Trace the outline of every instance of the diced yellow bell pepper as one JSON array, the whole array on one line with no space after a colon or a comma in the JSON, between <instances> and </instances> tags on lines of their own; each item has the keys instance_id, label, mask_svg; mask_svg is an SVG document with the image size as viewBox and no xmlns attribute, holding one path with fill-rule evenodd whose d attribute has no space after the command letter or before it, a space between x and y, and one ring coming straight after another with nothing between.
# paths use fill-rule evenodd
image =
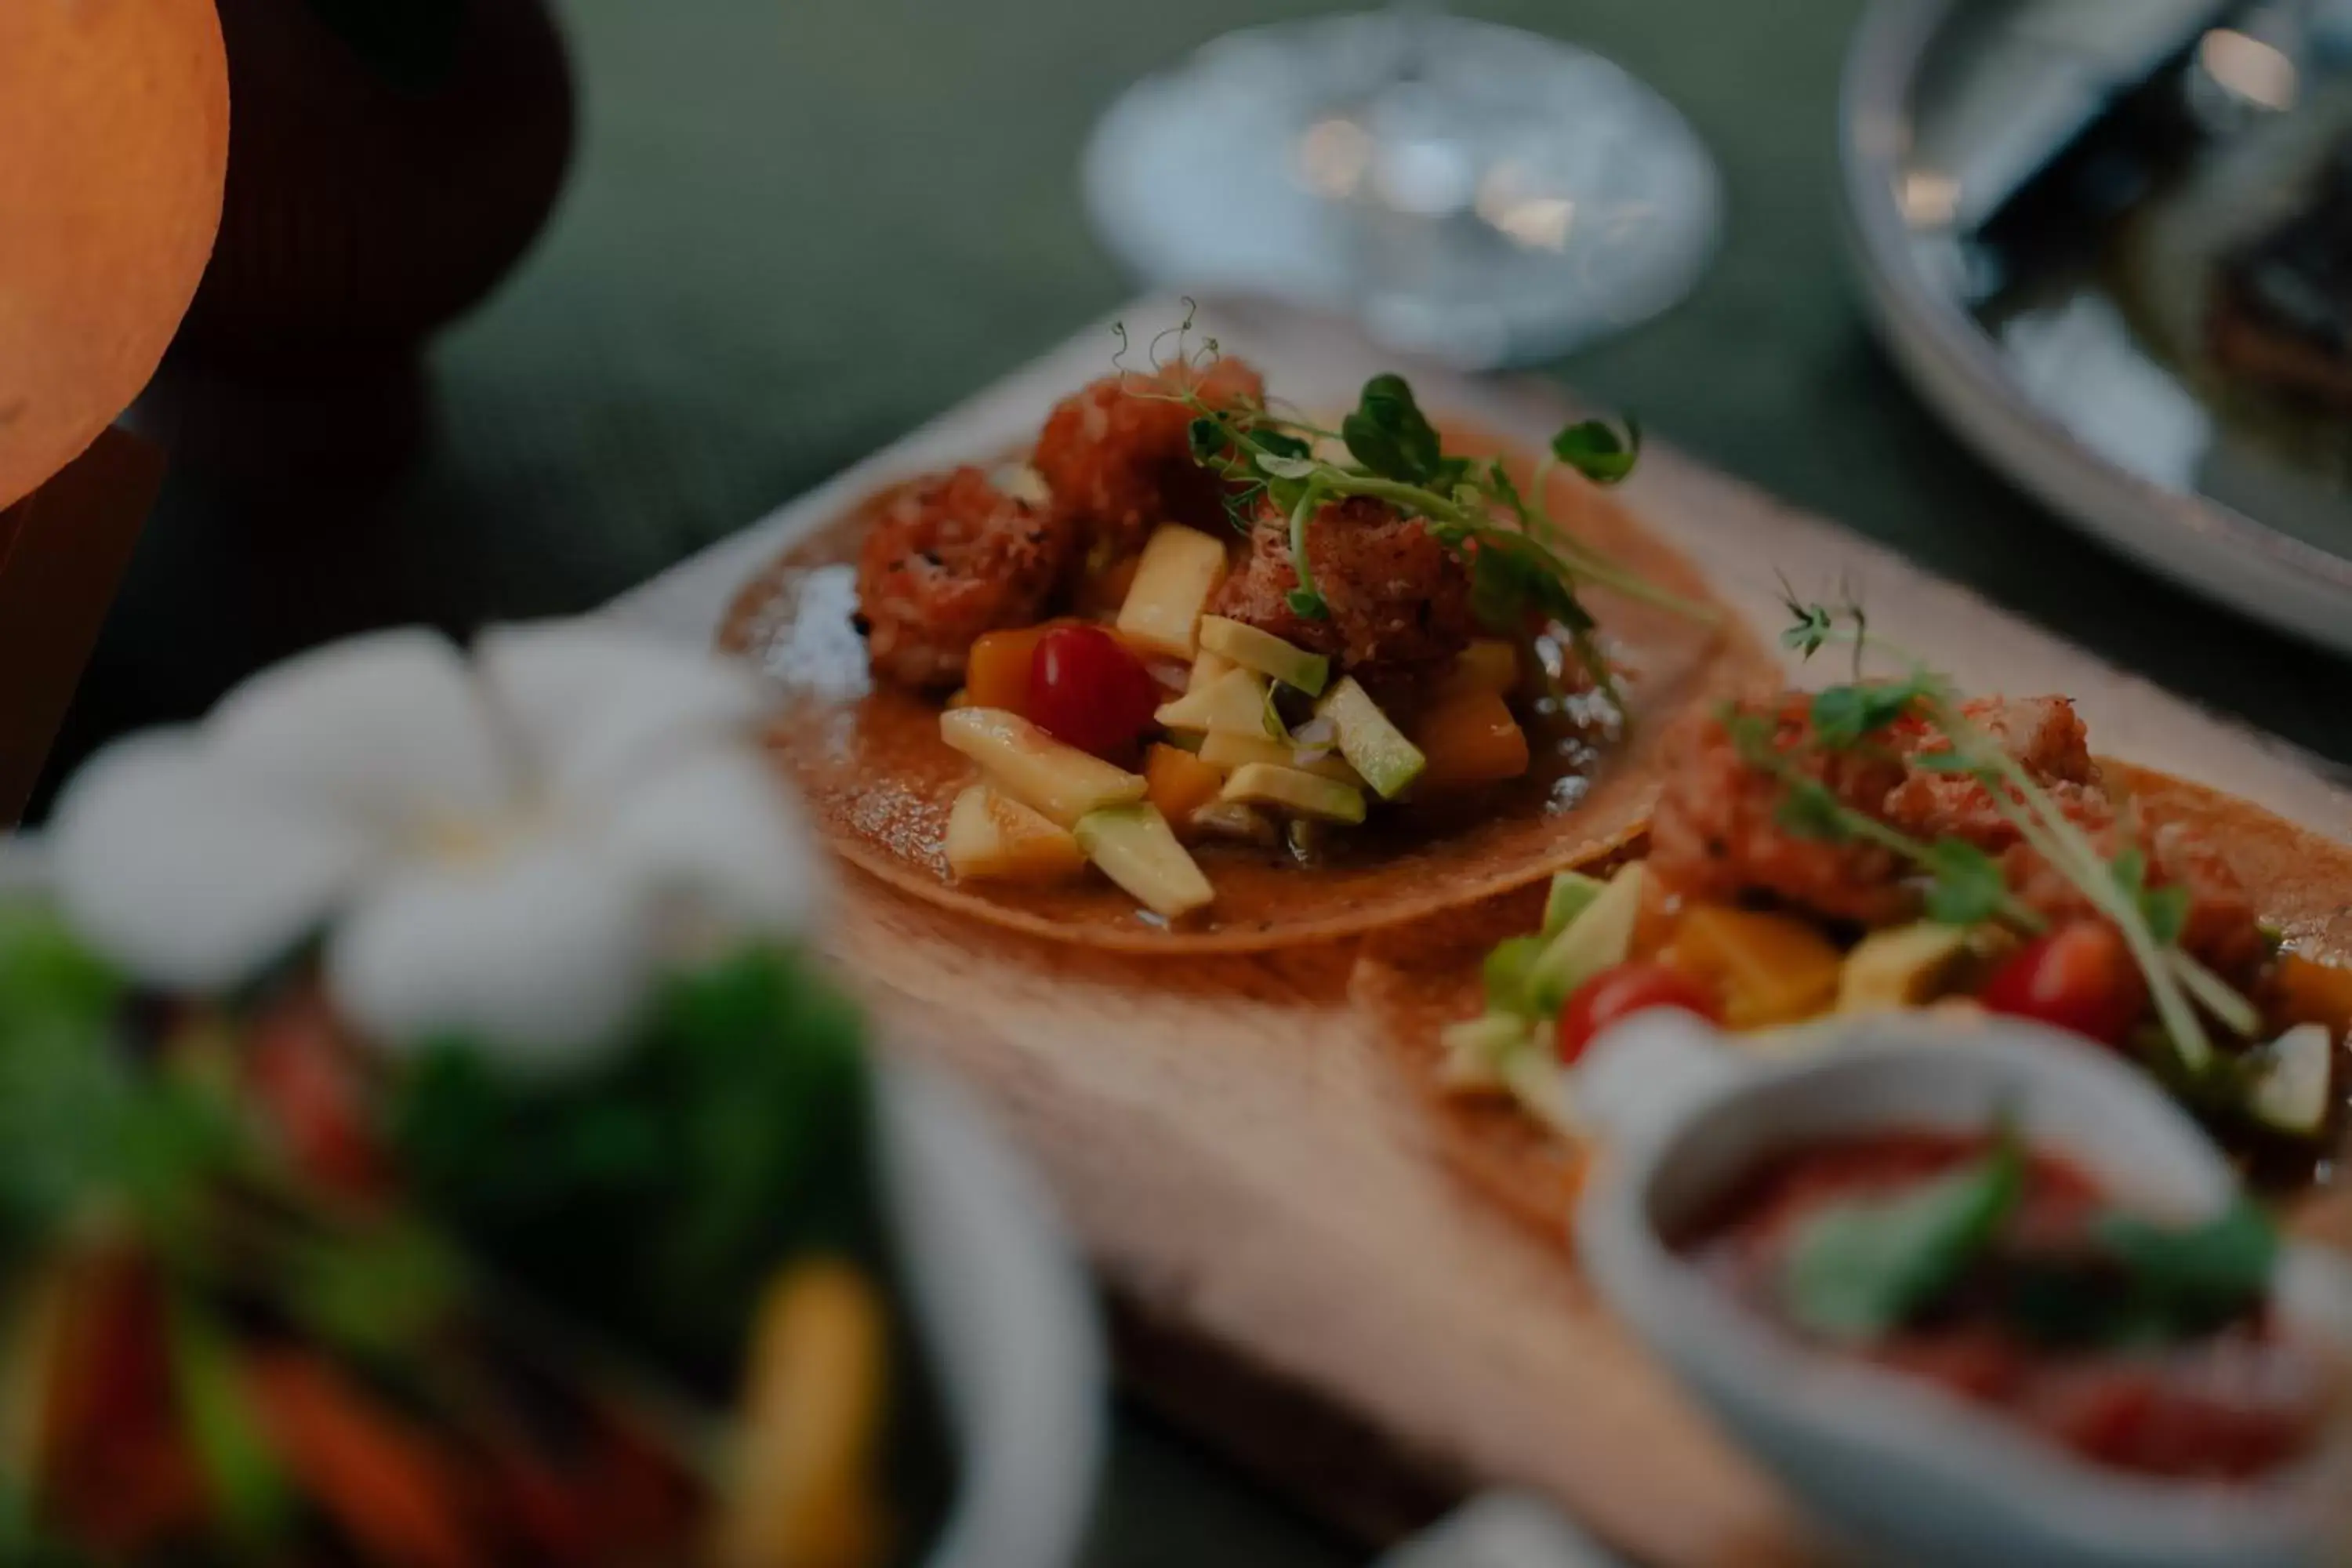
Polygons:
<instances>
[{"instance_id":1,"label":"diced yellow bell pepper","mask_svg":"<svg viewBox=\"0 0 2352 1568\"><path fill-rule=\"evenodd\" d=\"M1417 798L1516 777L1525 773L1531 760L1528 740L1500 693L1487 687L1465 687L1424 710L1411 728L1411 739L1427 759L1427 766L1412 785Z\"/></svg>"},{"instance_id":2,"label":"diced yellow bell pepper","mask_svg":"<svg viewBox=\"0 0 2352 1568\"><path fill-rule=\"evenodd\" d=\"M2352 1031L2352 970L2288 952L2281 956L2271 980L2270 1009L2273 1022L2284 1025L2315 1023L2325 1025L2340 1040Z\"/></svg>"},{"instance_id":3,"label":"diced yellow bell pepper","mask_svg":"<svg viewBox=\"0 0 2352 1568\"><path fill-rule=\"evenodd\" d=\"M1224 772L1197 755L1171 745L1157 742L1149 748L1145 770L1150 799L1181 838L1190 836L1188 825L1196 810L1216 799L1224 784Z\"/></svg>"},{"instance_id":4,"label":"diced yellow bell pepper","mask_svg":"<svg viewBox=\"0 0 2352 1568\"><path fill-rule=\"evenodd\" d=\"M1826 1009L1837 994L1843 963L1841 950L1811 923L1793 916L1702 903L1685 911L1673 939L1673 962L1688 973L1714 984L1726 1001L1725 1023L1738 1031L1800 1022Z\"/></svg>"},{"instance_id":5,"label":"diced yellow bell pepper","mask_svg":"<svg viewBox=\"0 0 2352 1568\"><path fill-rule=\"evenodd\" d=\"M1470 644L1459 656L1441 685L1441 695L1451 696L1466 689L1482 689L1506 696L1517 687L1519 670L1519 651L1513 643L1498 639L1480 639Z\"/></svg>"}]
</instances>

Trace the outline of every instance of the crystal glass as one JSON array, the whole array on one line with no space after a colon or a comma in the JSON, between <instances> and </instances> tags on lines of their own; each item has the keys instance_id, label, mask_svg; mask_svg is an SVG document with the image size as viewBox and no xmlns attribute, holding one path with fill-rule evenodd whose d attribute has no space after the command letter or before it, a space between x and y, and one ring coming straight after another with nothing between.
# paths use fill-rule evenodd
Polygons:
<instances>
[{"instance_id":1,"label":"crystal glass","mask_svg":"<svg viewBox=\"0 0 2352 1568\"><path fill-rule=\"evenodd\" d=\"M1716 165L1686 121L1652 89L1597 54L1548 37L1450 15L1423 0L1408 0L1387 10L1245 29L1211 42L1181 66L1134 86L1099 123L1084 161L1086 194L1099 232L1125 263L1155 285L1243 290L1353 311L1383 343L1477 368L1548 358L1646 319L1679 300L1701 275L1719 236L1722 203Z\"/></svg>"}]
</instances>

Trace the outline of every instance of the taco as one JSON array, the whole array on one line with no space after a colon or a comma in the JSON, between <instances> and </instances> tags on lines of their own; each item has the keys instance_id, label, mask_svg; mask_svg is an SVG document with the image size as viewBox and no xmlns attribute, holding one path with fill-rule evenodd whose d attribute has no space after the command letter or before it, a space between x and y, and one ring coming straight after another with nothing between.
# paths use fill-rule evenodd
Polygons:
<instances>
[{"instance_id":1,"label":"taco","mask_svg":"<svg viewBox=\"0 0 2352 1568\"><path fill-rule=\"evenodd\" d=\"M1820 1021L1888 1008L1920 1009L1961 1030L1992 1012L2023 1016L2094 1039L2140 1062L2273 1189L2292 1189L2326 1176L2347 1128L2347 1027L2352 1025L2352 849L2216 791L2091 752L2084 724L2066 698L1963 700L1942 677L1914 664L1895 679L1864 679L1858 656L1854 679L1814 692L1721 703L1676 723L1648 829L1616 866L1574 871L1431 927L1382 933L1360 958L1352 993L1429 1102L1442 1151L1475 1184L1535 1225L1559 1227L1584 1162L1574 1065L1612 1022L1650 1007L1678 1007L1705 1016L1761 1052L1815 1048L1832 1034ZM1859 613L1801 607L1793 645L1869 644Z\"/></svg>"},{"instance_id":2,"label":"taco","mask_svg":"<svg viewBox=\"0 0 2352 1568\"><path fill-rule=\"evenodd\" d=\"M1461 905L1611 853L1639 828L1654 794L1659 739L1675 716L1769 681L1773 660L1715 604L1698 573L1604 492L1633 467L1637 441L1596 422L1570 426L1539 460L1506 453L1471 429L1432 424L1401 378L1379 376L1332 431L1280 410L1246 363L1206 352L1096 382L1057 405L1024 460L967 466L885 489L798 543L743 589L722 626L721 647L756 661L787 689L772 747L840 856L897 889L976 919L1061 941L1129 951L1246 952L1352 934Z\"/></svg>"}]
</instances>

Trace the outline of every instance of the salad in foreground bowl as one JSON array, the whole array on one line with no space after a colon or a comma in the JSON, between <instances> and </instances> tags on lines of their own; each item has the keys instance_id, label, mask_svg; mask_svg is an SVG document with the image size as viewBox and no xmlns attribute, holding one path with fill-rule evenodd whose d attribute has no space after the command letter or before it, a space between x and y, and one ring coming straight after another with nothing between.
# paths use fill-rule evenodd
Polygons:
<instances>
[{"instance_id":1,"label":"salad in foreground bowl","mask_svg":"<svg viewBox=\"0 0 2352 1568\"><path fill-rule=\"evenodd\" d=\"M898 1310L871 1181L871 1092L859 1018L802 950L824 883L756 751L757 684L705 658L586 622L492 630L467 655L427 632L389 632L320 650L255 678L197 726L120 742L71 780L33 855L39 874L0 907L0 1549L8 1561L467 1564L686 1563L855 1568L915 1560L941 1515L952 1466Z\"/></svg>"}]
</instances>

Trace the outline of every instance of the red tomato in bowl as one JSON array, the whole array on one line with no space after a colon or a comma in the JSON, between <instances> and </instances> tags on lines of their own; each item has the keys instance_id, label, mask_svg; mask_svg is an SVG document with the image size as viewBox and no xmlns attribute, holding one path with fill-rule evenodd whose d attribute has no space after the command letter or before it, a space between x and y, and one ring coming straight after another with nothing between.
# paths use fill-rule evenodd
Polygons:
<instances>
[{"instance_id":1,"label":"red tomato in bowl","mask_svg":"<svg viewBox=\"0 0 2352 1568\"><path fill-rule=\"evenodd\" d=\"M1701 982L1665 963L1647 961L1630 961L1601 972L1570 994L1561 1010L1557 1023L1556 1051L1562 1065L1573 1065L1585 1052L1595 1037L1615 1022L1640 1012L1660 1007L1685 1011L1719 1026L1722 1016L1721 1003Z\"/></svg>"},{"instance_id":2,"label":"red tomato in bowl","mask_svg":"<svg viewBox=\"0 0 2352 1568\"><path fill-rule=\"evenodd\" d=\"M1039 639L1032 658L1027 716L1050 734L1070 745L1101 757L1128 752L1152 723L1161 699L1160 689L1140 659L1108 632L1092 625L1074 624L1053 627Z\"/></svg>"},{"instance_id":3,"label":"red tomato in bowl","mask_svg":"<svg viewBox=\"0 0 2352 1568\"><path fill-rule=\"evenodd\" d=\"M2145 983L2120 933L2102 921L2081 921L2060 927L2028 942L1994 970L1977 999L1990 1011L2033 1019L2110 1045L2120 1044L2147 1004Z\"/></svg>"}]
</instances>

